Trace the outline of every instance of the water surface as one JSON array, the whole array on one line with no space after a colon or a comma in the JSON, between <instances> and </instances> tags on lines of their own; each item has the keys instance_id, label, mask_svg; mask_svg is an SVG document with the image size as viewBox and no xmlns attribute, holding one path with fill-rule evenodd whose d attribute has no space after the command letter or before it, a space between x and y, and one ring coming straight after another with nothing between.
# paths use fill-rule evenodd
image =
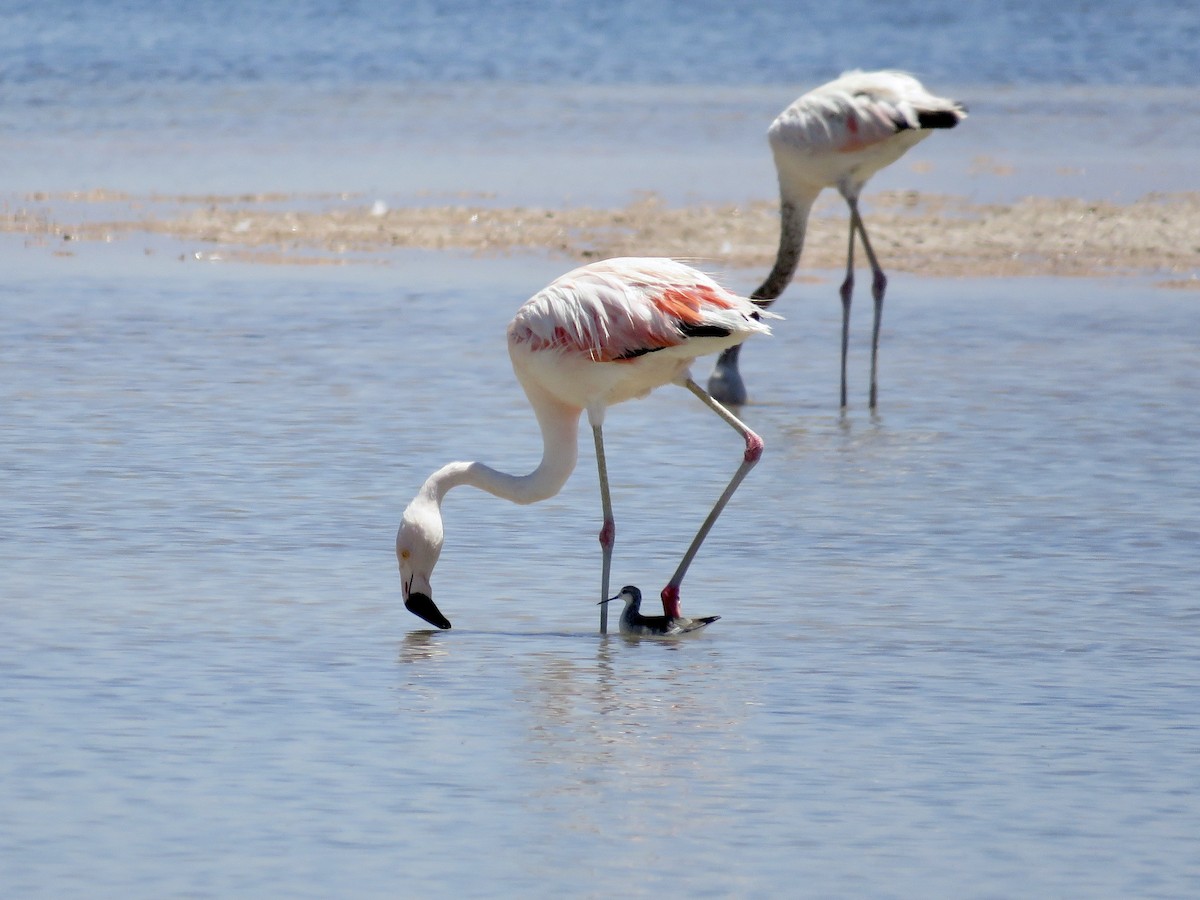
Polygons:
<instances>
[{"instance_id":1,"label":"water surface","mask_svg":"<svg viewBox=\"0 0 1200 900\"><path fill-rule=\"evenodd\" d=\"M1192 297L1134 281L932 281L896 276L885 317L879 417L865 412L867 309L856 310L849 414L836 414L837 280L792 288L775 336L749 347L744 366L757 403L744 411L768 447L684 583L684 610L724 618L694 641L636 642L596 635L599 506L590 449L561 496L524 508L463 488L446 502L447 545L433 584L455 630L434 634L402 608L391 544L401 508L431 469L455 457L525 472L538 460L537 433L504 354L502 330L516 304L563 268L559 262L406 256L381 269L284 271L99 254L60 259L12 253L0 324L0 545L3 555L0 645L1 874L18 896L331 896L672 893L898 896L1193 896L1197 890L1200 615L1200 416L1196 411L1197 312ZM614 579L656 593L740 455L739 439L683 391L670 389L612 410L607 427L618 529ZM729 283L745 288L758 273L732 272Z\"/></svg>"}]
</instances>

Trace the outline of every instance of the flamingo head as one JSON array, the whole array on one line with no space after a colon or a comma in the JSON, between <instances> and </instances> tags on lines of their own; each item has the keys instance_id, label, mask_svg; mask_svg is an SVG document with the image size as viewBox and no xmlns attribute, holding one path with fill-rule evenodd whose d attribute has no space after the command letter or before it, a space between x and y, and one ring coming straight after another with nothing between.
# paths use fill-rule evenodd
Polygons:
<instances>
[{"instance_id":1,"label":"flamingo head","mask_svg":"<svg viewBox=\"0 0 1200 900\"><path fill-rule=\"evenodd\" d=\"M409 611L440 629L450 629L451 625L432 600L431 575L440 555L443 543L442 519L435 504L414 500L405 511L396 538L396 552L399 568L404 604Z\"/></svg>"}]
</instances>

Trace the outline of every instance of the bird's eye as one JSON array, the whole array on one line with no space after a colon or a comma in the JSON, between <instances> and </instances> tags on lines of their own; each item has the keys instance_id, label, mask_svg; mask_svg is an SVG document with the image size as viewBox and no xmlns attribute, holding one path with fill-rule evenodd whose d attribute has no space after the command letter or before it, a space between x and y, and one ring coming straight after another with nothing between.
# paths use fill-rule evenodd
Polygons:
<instances>
[{"instance_id":1,"label":"bird's eye","mask_svg":"<svg viewBox=\"0 0 1200 900\"><path fill-rule=\"evenodd\" d=\"M401 559L406 560L406 561L410 558L411 554L408 549L405 549L400 552Z\"/></svg>"}]
</instances>

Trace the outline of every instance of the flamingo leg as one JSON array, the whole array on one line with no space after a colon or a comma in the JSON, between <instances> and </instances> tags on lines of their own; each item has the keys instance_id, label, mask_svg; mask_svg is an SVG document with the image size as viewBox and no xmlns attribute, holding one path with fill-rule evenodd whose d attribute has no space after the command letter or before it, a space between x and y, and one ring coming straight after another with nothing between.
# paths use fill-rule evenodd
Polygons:
<instances>
[{"instance_id":1,"label":"flamingo leg","mask_svg":"<svg viewBox=\"0 0 1200 900\"><path fill-rule=\"evenodd\" d=\"M851 197L847 199L851 212L851 236L857 230L873 272L872 293L874 304L874 317L872 337L869 406L873 412L877 407L877 363L883 301L887 283L887 279L872 248L865 226L858 209L857 198Z\"/></svg>"},{"instance_id":2,"label":"flamingo leg","mask_svg":"<svg viewBox=\"0 0 1200 900\"><path fill-rule=\"evenodd\" d=\"M762 439L738 418L712 397L691 378L687 378L682 384L732 427L742 435L746 445L743 460L697 532L670 581L662 591L664 613L670 617L681 617L679 596L681 583L698 550L724 508L746 475L761 457L764 447Z\"/></svg>"},{"instance_id":3,"label":"flamingo leg","mask_svg":"<svg viewBox=\"0 0 1200 900\"><path fill-rule=\"evenodd\" d=\"M855 203L847 195L847 202L851 204L851 216L847 254L847 265L845 278L839 290L842 306L841 365L840 390L840 406L844 411L847 406L847 362L849 325L854 279L855 211Z\"/></svg>"},{"instance_id":4,"label":"flamingo leg","mask_svg":"<svg viewBox=\"0 0 1200 900\"><path fill-rule=\"evenodd\" d=\"M598 470L603 516L604 520L599 536L602 552L602 574L600 600L607 600L611 596L609 591L612 551L615 543L615 521L613 516L610 491L603 442L601 424L592 424ZM607 634L608 603L600 603L600 634Z\"/></svg>"}]
</instances>

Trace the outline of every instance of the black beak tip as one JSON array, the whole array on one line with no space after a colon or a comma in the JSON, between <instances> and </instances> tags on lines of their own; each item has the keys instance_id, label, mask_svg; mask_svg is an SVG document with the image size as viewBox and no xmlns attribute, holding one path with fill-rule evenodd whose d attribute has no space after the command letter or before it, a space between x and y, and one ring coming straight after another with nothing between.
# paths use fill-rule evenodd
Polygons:
<instances>
[{"instance_id":1,"label":"black beak tip","mask_svg":"<svg viewBox=\"0 0 1200 900\"><path fill-rule=\"evenodd\" d=\"M414 592L410 594L405 603L406 608L415 615L440 629L447 630L451 628L451 623L440 611L431 598L426 594Z\"/></svg>"}]
</instances>

